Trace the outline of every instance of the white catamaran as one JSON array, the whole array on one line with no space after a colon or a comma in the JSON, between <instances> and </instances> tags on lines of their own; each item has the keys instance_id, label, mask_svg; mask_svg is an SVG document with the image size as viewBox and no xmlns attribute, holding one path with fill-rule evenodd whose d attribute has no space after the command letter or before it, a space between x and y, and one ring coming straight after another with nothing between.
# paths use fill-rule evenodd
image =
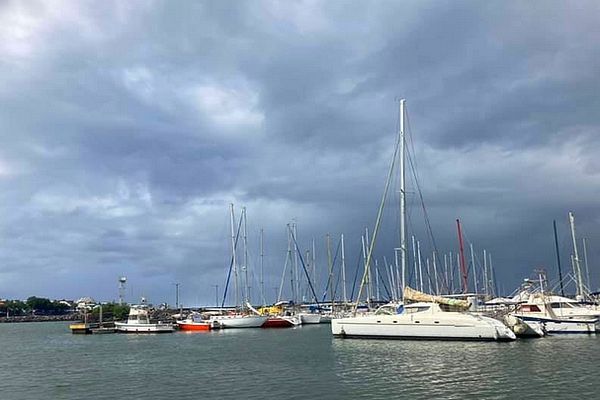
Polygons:
<instances>
[{"instance_id":1,"label":"white catamaran","mask_svg":"<svg viewBox=\"0 0 600 400\"><path fill-rule=\"evenodd\" d=\"M403 295L403 299L407 301L411 297L419 302L408 305L400 303L387 305L379 308L374 314L332 319L331 324L332 335L339 337L383 338L408 339L443 339L466 340L512 340L516 338L513 332L501 322L491 318L470 314L463 310L469 305L466 301L448 299L437 296L426 295L412 290L405 285L406 255L406 229L405 225L406 215L405 188L405 99L400 101L400 128L392 162L382 200L380 206L374 232L365 263L365 271L357 299L358 304L371 260L374 242L379 227L397 153L399 148L400 174L400 247Z\"/></svg>"}]
</instances>

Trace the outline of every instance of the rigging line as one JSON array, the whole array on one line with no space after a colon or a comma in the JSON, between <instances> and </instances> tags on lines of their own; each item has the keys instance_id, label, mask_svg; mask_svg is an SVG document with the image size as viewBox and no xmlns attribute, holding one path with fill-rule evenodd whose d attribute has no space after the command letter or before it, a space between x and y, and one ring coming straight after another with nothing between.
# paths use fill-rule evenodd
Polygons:
<instances>
[{"instance_id":1,"label":"rigging line","mask_svg":"<svg viewBox=\"0 0 600 400\"><path fill-rule=\"evenodd\" d=\"M427 208L425 204L422 192L414 166L410 151L406 154L413 173L415 181L415 185L416 185L421 207L422 207L424 217L428 233L432 242L435 251L438 252L436 241L431 226L430 219L428 213Z\"/></svg>"},{"instance_id":2,"label":"rigging line","mask_svg":"<svg viewBox=\"0 0 600 400\"><path fill-rule=\"evenodd\" d=\"M421 188L419 183L420 179L418 172L416 153L414 149L414 143L409 113L407 112L406 118L407 122L407 127L408 135L410 139L411 143L411 149L407 149L407 157L409 161L414 178L415 185L416 185L422 207L423 209L425 221L430 234L433 245L435 251L439 254L428 214L425 204Z\"/></svg>"},{"instance_id":3,"label":"rigging line","mask_svg":"<svg viewBox=\"0 0 600 400\"><path fill-rule=\"evenodd\" d=\"M380 273L378 273L379 277L379 280L383 285L389 299L393 298L390 291L387 286L383 277L384 274ZM377 267L376 270L379 270Z\"/></svg>"},{"instance_id":4,"label":"rigging line","mask_svg":"<svg viewBox=\"0 0 600 400\"><path fill-rule=\"evenodd\" d=\"M233 267L234 257L232 253L228 274L227 276L226 285L224 290L223 299L220 307L224 307L224 305L226 298L228 290L228 286L230 281L231 274ZM242 223L242 219L240 218L236 235L234 242L234 250L232 251L236 251L237 247L237 245L240 234ZM237 303L236 306L237 308Z\"/></svg>"},{"instance_id":5,"label":"rigging line","mask_svg":"<svg viewBox=\"0 0 600 400\"><path fill-rule=\"evenodd\" d=\"M333 273L337 258L339 253L341 241L341 238L340 238L337 245L336 250L333 261L331 267L331 274L329 274L327 282L325 289L325 293L324 293L322 302L325 302L325 300L329 286L331 282L331 278L333 275Z\"/></svg>"},{"instance_id":6,"label":"rigging line","mask_svg":"<svg viewBox=\"0 0 600 400\"><path fill-rule=\"evenodd\" d=\"M391 178L393 174L394 168L400 145L400 136L399 134L395 144L394 151L387 178L384 191L379 208L370 246L369 246L365 268L361 281L357 297L357 301L352 314L356 315L358 305L368 273L370 265L375 242L378 235L384 208L390 184Z\"/></svg>"},{"instance_id":7,"label":"rigging line","mask_svg":"<svg viewBox=\"0 0 600 400\"><path fill-rule=\"evenodd\" d=\"M361 260L362 258L360 253L361 252L357 253L357 261L354 278L353 279L353 284L350 299L351 301L354 297L354 293L356 288L356 284L358 276L358 273L360 269Z\"/></svg>"},{"instance_id":8,"label":"rigging line","mask_svg":"<svg viewBox=\"0 0 600 400\"><path fill-rule=\"evenodd\" d=\"M337 257L340 251L340 246L342 242L342 241L341 237L338 241L337 247L336 247L334 256L333 257L333 261L331 265L331 277L333 277L333 272L335 269L335 263L337 259ZM339 273L338 276L335 282L335 286L333 288L333 297L335 300L335 294L336 296L338 284L340 280ZM327 286L325 290L325 295L327 295L327 289L329 289L329 284L333 285L333 282L330 282L329 276L327 279ZM323 296L323 302L325 302L325 296Z\"/></svg>"},{"instance_id":9,"label":"rigging line","mask_svg":"<svg viewBox=\"0 0 600 400\"><path fill-rule=\"evenodd\" d=\"M409 150L407 153L407 157L413 173L415 183L423 212L423 216L425 221L426 228L428 236L431 241L435 254L439 257L439 253L437 245L431 224L428 212L424 200L422 192L410 152ZM442 280L442 286L445 282ZM442 278L443 280L444 275L442 273ZM432 278L428 277L429 281ZM437 265L436 268L437 271Z\"/></svg>"},{"instance_id":10,"label":"rigging line","mask_svg":"<svg viewBox=\"0 0 600 400\"><path fill-rule=\"evenodd\" d=\"M293 231L291 231L291 236L293 240L295 247L296 251L298 255L308 282L309 286L310 287L315 301L318 307L320 304L311 281L307 270L300 250L297 243L295 235Z\"/></svg>"}]
</instances>

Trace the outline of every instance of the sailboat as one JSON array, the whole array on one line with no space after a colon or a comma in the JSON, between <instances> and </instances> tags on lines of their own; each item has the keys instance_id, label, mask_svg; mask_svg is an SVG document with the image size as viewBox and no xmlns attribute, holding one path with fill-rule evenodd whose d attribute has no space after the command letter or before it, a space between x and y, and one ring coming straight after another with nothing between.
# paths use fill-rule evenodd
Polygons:
<instances>
[{"instance_id":1,"label":"sailboat","mask_svg":"<svg viewBox=\"0 0 600 400\"><path fill-rule=\"evenodd\" d=\"M332 320L332 332L334 336L343 337L374 338L409 339L480 340L508 341L516 339L515 335L506 325L495 319L466 312L470 305L467 301L434 296L419 292L408 287L404 287L404 300L417 300L412 304L390 303L380 307L371 315L345 318Z\"/></svg>"},{"instance_id":2,"label":"sailboat","mask_svg":"<svg viewBox=\"0 0 600 400\"><path fill-rule=\"evenodd\" d=\"M405 285L406 253L406 229L405 225L406 215L405 188L405 102L403 98L400 102L400 128L394 154L394 160L391 165L386 186L380 206L374 232L368 252L362 284L364 282L372 256L373 246L378 231L395 161L395 157L399 148L400 158L400 247L402 274L403 302L387 304L377 309L374 314L332 319L331 324L332 334L337 337L412 339L498 340L516 340L515 334L498 320L468 313L469 302L428 295L411 289ZM360 299L363 284L356 299ZM405 304L409 300L417 301L412 304Z\"/></svg>"},{"instance_id":3,"label":"sailboat","mask_svg":"<svg viewBox=\"0 0 600 400\"><path fill-rule=\"evenodd\" d=\"M246 300L245 309L220 315L212 315L209 319L210 323L221 328L254 328L261 327L269 317L260 315L248 302L247 276L246 277L246 285L245 296ZM236 233L235 226L234 205L230 204L231 222L232 262L232 267L234 271L236 297L237 299L238 281L236 249ZM244 207L242 214L244 225L244 240L246 237L246 215ZM245 270L247 275L247 256L245 258ZM242 221L240 219L240 228Z\"/></svg>"}]
</instances>

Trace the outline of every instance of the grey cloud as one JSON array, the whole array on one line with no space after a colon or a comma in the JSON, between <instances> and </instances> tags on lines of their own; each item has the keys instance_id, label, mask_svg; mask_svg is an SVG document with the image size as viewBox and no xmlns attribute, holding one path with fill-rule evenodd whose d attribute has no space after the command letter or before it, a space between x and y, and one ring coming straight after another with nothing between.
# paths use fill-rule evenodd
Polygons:
<instances>
[{"instance_id":1,"label":"grey cloud","mask_svg":"<svg viewBox=\"0 0 600 400\"><path fill-rule=\"evenodd\" d=\"M229 260L228 203L248 206L253 266L258 266L258 228L267 231L267 279L270 294L280 281L286 250L285 223L297 219L302 249L316 237L320 267L325 268L324 234L346 233L352 270L360 256L360 234L374 222L397 127L397 97L407 97L412 138L439 251L456 250L454 219L462 218L469 240L493 253L499 277L507 291L539 264L552 270L551 219L559 219L564 236L566 212L571 206L577 212L579 232L590 238L590 259L596 258L598 182L598 105L597 4L581 2L575 7L514 3L364 2L346 3L203 2L182 6L163 1L134 6L122 2L58 4L55 11L42 3L3 5L0 22L20 28L22 37L0 31L0 145L0 202L2 209L0 263L0 297L50 296L116 298L116 276L130 276L130 298L144 294L154 302L173 301L173 282L181 282L185 302L213 303L215 283L223 286ZM396 213L389 210L376 251L391 260L397 241ZM411 197L411 230L427 244L418 202ZM33 23L19 20L18 7Z\"/></svg>"}]
</instances>

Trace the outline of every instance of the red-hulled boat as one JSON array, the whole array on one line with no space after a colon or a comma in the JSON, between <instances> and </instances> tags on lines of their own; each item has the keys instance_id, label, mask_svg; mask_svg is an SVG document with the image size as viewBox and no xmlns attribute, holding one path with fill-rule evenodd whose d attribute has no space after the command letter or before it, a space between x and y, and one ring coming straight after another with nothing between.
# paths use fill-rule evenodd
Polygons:
<instances>
[{"instance_id":1,"label":"red-hulled boat","mask_svg":"<svg viewBox=\"0 0 600 400\"><path fill-rule=\"evenodd\" d=\"M270 316L265 322L262 326L262 328L287 328L297 326L301 324L301 319L297 316Z\"/></svg>"},{"instance_id":2,"label":"red-hulled boat","mask_svg":"<svg viewBox=\"0 0 600 400\"><path fill-rule=\"evenodd\" d=\"M179 330L186 331L206 331L217 328L215 322L210 320L203 320L200 316L193 315L184 320L177 321L177 323Z\"/></svg>"}]
</instances>

